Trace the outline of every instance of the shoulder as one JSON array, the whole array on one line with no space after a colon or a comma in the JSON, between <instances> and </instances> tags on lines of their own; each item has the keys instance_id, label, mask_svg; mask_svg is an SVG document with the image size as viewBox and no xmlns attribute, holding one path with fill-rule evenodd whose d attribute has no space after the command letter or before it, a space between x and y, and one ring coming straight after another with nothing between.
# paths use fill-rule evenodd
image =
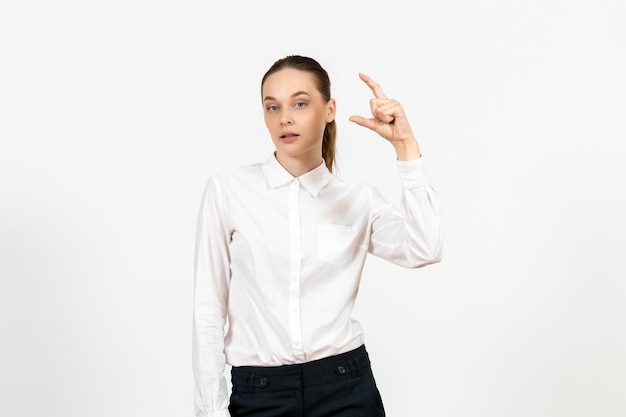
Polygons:
<instances>
[{"instance_id":1,"label":"shoulder","mask_svg":"<svg viewBox=\"0 0 626 417\"><path fill-rule=\"evenodd\" d=\"M371 184L365 182L352 180L346 180L334 175L328 186L332 187L341 188L349 192L368 195L379 193L378 192L377 188Z\"/></svg>"},{"instance_id":2,"label":"shoulder","mask_svg":"<svg viewBox=\"0 0 626 417\"><path fill-rule=\"evenodd\" d=\"M263 177L262 171L260 162L243 166L228 168L212 173L206 180L204 186L203 195L205 200L225 201L229 199L234 195L246 195L246 191L251 186L258 186L259 178Z\"/></svg>"}]
</instances>

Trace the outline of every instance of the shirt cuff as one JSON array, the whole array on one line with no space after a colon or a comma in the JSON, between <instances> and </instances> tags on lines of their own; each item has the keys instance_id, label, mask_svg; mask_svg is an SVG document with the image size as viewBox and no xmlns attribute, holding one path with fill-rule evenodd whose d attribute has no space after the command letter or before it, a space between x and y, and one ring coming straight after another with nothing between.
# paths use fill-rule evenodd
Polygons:
<instances>
[{"instance_id":1,"label":"shirt cuff","mask_svg":"<svg viewBox=\"0 0 626 417\"><path fill-rule=\"evenodd\" d=\"M226 410L223 410L215 411L207 416L210 417L231 417L229 412L226 408Z\"/></svg>"},{"instance_id":2,"label":"shirt cuff","mask_svg":"<svg viewBox=\"0 0 626 417\"><path fill-rule=\"evenodd\" d=\"M405 161L396 160L396 162L400 176L403 189L410 189L424 186L429 184L429 181L426 163L423 156L417 159Z\"/></svg>"}]
</instances>

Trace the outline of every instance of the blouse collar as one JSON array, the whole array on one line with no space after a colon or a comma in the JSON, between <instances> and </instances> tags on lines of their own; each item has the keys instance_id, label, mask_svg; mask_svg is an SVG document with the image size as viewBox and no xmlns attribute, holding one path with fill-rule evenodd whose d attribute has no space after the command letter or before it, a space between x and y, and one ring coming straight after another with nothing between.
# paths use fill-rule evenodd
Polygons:
<instances>
[{"instance_id":1,"label":"blouse collar","mask_svg":"<svg viewBox=\"0 0 626 417\"><path fill-rule=\"evenodd\" d=\"M316 197L323 188L329 183L333 176L325 165L325 160L321 164L312 170L298 177L297 178L302 186L315 197ZM287 184L295 178L277 160L273 153L265 162L262 166L263 171L270 187L275 188Z\"/></svg>"}]
</instances>

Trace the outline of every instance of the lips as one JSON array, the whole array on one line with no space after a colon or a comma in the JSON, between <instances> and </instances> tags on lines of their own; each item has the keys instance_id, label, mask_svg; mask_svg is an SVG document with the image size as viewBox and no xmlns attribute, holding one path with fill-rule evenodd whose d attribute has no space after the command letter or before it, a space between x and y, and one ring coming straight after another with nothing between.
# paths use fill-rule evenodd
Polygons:
<instances>
[{"instance_id":1,"label":"lips","mask_svg":"<svg viewBox=\"0 0 626 417\"><path fill-rule=\"evenodd\" d=\"M279 137L281 141L282 141L285 143L291 143L296 141L299 137L300 136L296 133L292 132L285 132Z\"/></svg>"}]
</instances>

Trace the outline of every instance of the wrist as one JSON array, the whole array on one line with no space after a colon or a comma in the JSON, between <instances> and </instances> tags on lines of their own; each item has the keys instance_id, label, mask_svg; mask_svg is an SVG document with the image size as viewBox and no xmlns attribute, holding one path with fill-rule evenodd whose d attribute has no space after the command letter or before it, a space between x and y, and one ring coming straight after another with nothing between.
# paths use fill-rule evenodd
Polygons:
<instances>
[{"instance_id":1,"label":"wrist","mask_svg":"<svg viewBox=\"0 0 626 417\"><path fill-rule=\"evenodd\" d=\"M392 143L396 152L397 158L399 160L404 161L417 159L421 157L421 154L417 140L413 139L402 141L397 141Z\"/></svg>"}]
</instances>

